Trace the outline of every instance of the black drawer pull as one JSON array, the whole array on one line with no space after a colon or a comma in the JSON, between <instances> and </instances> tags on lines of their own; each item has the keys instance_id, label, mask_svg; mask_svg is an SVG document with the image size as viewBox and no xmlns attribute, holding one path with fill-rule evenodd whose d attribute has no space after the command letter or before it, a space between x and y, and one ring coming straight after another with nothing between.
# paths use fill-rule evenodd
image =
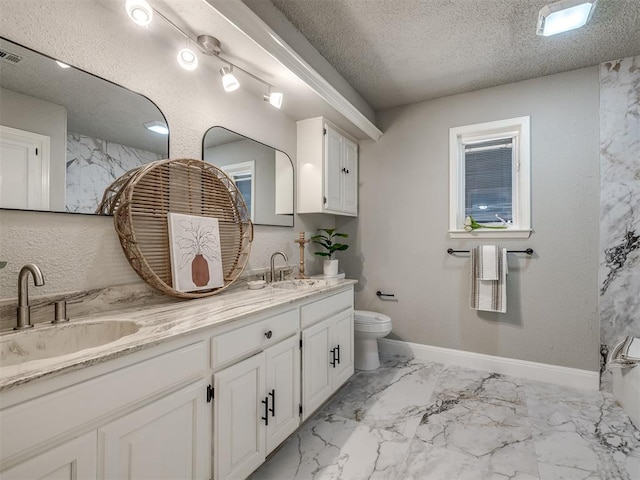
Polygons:
<instances>
[{"instance_id":1,"label":"black drawer pull","mask_svg":"<svg viewBox=\"0 0 640 480\"><path fill-rule=\"evenodd\" d=\"M271 411L272 417L275 417L275 389L272 389L270 393L269 391L269 396L271 396L271 408L269 408L270 413Z\"/></svg>"},{"instance_id":2,"label":"black drawer pull","mask_svg":"<svg viewBox=\"0 0 640 480\"><path fill-rule=\"evenodd\" d=\"M336 348L334 348L330 350L330 351L332 355L332 360L330 360L330 363L333 367L334 369L336 366Z\"/></svg>"},{"instance_id":3,"label":"black drawer pull","mask_svg":"<svg viewBox=\"0 0 640 480\"><path fill-rule=\"evenodd\" d=\"M265 425L268 426L268 415L269 411L268 404L268 397L264 397L266 398L260 402L263 403L265 407L265 416L260 418L265 421Z\"/></svg>"},{"instance_id":4,"label":"black drawer pull","mask_svg":"<svg viewBox=\"0 0 640 480\"><path fill-rule=\"evenodd\" d=\"M336 361L339 365L341 363L340 360L340 345L339 345L335 347L336 352Z\"/></svg>"},{"instance_id":5,"label":"black drawer pull","mask_svg":"<svg viewBox=\"0 0 640 480\"><path fill-rule=\"evenodd\" d=\"M273 334L271 330L268 331L264 334L267 339L271 339Z\"/></svg>"}]
</instances>

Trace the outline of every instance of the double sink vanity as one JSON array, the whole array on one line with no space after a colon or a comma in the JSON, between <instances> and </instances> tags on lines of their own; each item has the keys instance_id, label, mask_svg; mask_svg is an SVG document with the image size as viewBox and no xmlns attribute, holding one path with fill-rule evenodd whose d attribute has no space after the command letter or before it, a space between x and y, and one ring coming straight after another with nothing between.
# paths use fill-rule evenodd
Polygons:
<instances>
[{"instance_id":1,"label":"double sink vanity","mask_svg":"<svg viewBox=\"0 0 640 480\"><path fill-rule=\"evenodd\" d=\"M175 478L212 479L245 478L258 466L353 374L353 281L289 280L273 283L260 290L249 290L242 284L214 297L109 312L76 319L61 325L39 325L27 331L0 335L0 478Z\"/></svg>"}]
</instances>

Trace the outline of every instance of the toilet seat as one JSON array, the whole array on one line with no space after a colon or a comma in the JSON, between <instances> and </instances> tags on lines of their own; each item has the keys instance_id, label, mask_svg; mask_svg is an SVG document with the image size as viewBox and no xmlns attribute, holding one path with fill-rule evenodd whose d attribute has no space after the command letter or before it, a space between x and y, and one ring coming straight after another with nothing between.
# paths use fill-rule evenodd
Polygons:
<instances>
[{"instance_id":1,"label":"toilet seat","mask_svg":"<svg viewBox=\"0 0 640 480\"><path fill-rule=\"evenodd\" d=\"M391 323L391 318L388 316L380 313L368 311L356 310L354 312L354 323L357 325L383 325Z\"/></svg>"},{"instance_id":2,"label":"toilet seat","mask_svg":"<svg viewBox=\"0 0 640 480\"><path fill-rule=\"evenodd\" d=\"M385 333L382 336L386 335L390 332L392 327L391 322L391 318L388 316L380 313L360 310L354 310L354 331L362 333Z\"/></svg>"}]
</instances>

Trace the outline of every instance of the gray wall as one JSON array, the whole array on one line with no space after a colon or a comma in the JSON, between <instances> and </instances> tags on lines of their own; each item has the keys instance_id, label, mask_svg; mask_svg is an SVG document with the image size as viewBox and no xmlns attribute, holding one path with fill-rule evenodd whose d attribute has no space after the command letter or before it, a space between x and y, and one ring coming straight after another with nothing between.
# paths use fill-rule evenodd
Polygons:
<instances>
[{"instance_id":1,"label":"gray wall","mask_svg":"<svg viewBox=\"0 0 640 480\"><path fill-rule=\"evenodd\" d=\"M358 278L356 308L380 311L392 316L394 337L417 343L596 371L598 367L598 242L599 176L598 67L594 67L386 110L379 114L379 124L385 133L379 143L367 142L360 146L360 211L358 219L337 221L339 229L350 234L353 248L341 261L348 276ZM468 258L447 255L447 247L465 249L481 242L470 240L451 240L448 236L448 128L527 115L531 117L532 217L533 234L526 240L492 240L482 243L497 243L512 248L532 247L536 252L532 259L522 255L509 255L507 314L472 311L468 306ZM398 302L381 301L375 296L376 289L395 294Z\"/></svg>"},{"instance_id":2,"label":"gray wall","mask_svg":"<svg viewBox=\"0 0 640 480\"><path fill-rule=\"evenodd\" d=\"M50 137L50 203L49 208L53 210L64 211L65 207L65 162L61 160L66 158L67 113L65 107L33 97L5 89L0 89L0 124L10 127L36 133Z\"/></svg>"},{"instance_id":3,"label":"gray wall","mask_svg":"<svg viewBox=\"0 0 640 480\"><path fill-rule=\"evenodd\" d=\"M171 131L169 155L173 158L201 158L202 138L210 126L219 125L287 152L295 162L296 144L296 126L294 120L272 107L253 92L243 88L228 96L217 82L210 81L218 70L201 58L202 68L194 72L185 72L174 63L171 47L152 38L150 32L136 27L127 17L122 2L59 0L31 0L24 2L0 0L0 32L9 39L114 82L151 98L164 113ZM47 284L31 291L31 295L47 294L142 282L125 259L113 227L113 219L108 217L0 210L0 260L10 262L0 273L0 299L16 297L18 271L24 263L35 262L42 268ZM297 263L298 248L294 242L299 231L314 232L318 227L333 223L333 219L307 215L295 217L295 227L256 227L248 269L268 267L270 254L277 250L286 251L293 265ZM207 22L215 13L209 5L199 0L181 0L181 9L190 22ZM309 268L317 268L312 253L308 252Z\"/></svg>"}]
</instances>

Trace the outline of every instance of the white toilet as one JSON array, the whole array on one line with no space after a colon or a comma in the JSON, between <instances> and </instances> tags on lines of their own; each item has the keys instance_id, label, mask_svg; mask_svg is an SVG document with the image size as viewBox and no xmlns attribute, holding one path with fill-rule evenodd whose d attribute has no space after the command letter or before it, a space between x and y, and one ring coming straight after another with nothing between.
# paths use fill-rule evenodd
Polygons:
<instances>
[{"instance_id":1,"label":"white toilet","mask_svg":"<svg viewBox=\"0 0 640 480\"><path fill-rule=\"evenodd\" d=\"M380 364L379 357L377 339L384 337L390 333L392 329L391 317L383 314L369 311L355 310L354 314L354 358L355 368L359 370L372 370L378 368Z\"/></svg>"}]
</instances>

